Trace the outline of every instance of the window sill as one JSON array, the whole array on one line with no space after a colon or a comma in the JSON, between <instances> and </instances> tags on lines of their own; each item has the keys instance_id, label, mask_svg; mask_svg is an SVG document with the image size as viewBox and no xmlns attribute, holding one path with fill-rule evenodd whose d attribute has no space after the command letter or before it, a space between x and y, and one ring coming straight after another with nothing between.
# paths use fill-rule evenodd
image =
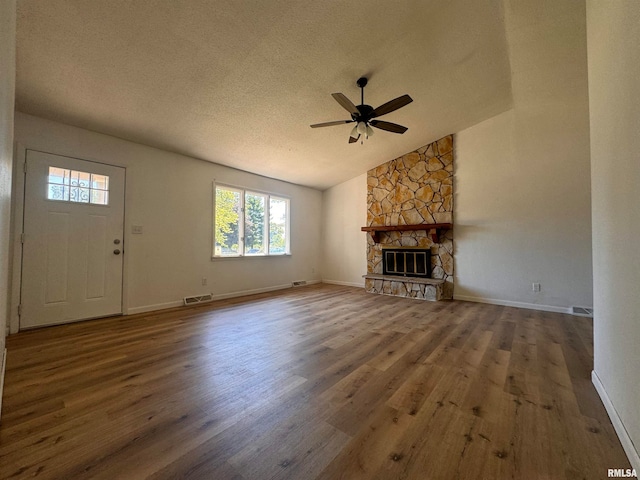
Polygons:
<instances>
[{"instance_id":1,"label":"window sill","mask_svg":"<svg viewBox=\"0 0 640 480\"><path fill-rule=\"evenodd\" d=\"M248 255L226 256L212 256L211 261L227 260L250 259L263 259L270 258L289 257L293 256L290 252L286 254L282 254L260 255Z\"/></svg>"}]
</instances>

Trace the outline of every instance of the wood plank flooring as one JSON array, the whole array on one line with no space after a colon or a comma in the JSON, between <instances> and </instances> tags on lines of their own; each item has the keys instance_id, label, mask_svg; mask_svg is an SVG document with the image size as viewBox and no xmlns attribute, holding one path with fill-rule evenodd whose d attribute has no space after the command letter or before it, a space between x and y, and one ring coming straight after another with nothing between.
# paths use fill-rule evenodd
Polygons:
<instances>
[{"instance_id":1,"label":"wood plank flooring","mask_svg":"<svg viewBox=\"0 0 640 480\"><path fill-rule=\"evenodd\" d=\"M586 318L466 302L429 302L367 294L361 289L328 285L313 286L149 314L92 321L22 333L7 338L8 358L0 439L0 478L79 479L326 479L604 479L608 468L631 468L590 379L592 364L592 321Z\"/></svg>"}]
</instances>

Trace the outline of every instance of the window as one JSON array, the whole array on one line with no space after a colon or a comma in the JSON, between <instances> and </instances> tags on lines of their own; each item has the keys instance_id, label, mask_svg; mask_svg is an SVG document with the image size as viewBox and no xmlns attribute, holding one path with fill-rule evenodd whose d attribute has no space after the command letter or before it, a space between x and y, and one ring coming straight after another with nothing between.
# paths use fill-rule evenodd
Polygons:
<instances>
[{"instance_id":1,"label":"window","mask_svg":"<svg viewBox=\"0 0 640 480\"><path fill-rule=\"evenodd\" d=\"M108 205L109 185L109 176L90 173L50 166L47 183L47 199L50 200L80 203L88 203L100 205Z\"/></svg>"},{"instance_id":2,"label":"window","mask_svg":"<svg viewBox=\"0 0 640 480\"><path fill-rule=\"evenodd\" d=\"M278 196L231 187L216 185L215 190L214 221L214 256L219 257L285 255L290 253L289 222L289 200Z\"/></svg>"}]
</instances>

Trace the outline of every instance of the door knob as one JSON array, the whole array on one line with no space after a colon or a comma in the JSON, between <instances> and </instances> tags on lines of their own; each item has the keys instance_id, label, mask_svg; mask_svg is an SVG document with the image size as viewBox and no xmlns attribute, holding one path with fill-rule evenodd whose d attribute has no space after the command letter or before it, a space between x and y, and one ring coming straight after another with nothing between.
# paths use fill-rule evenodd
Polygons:
<instances>
[{"instance_id":1,"label":"door knob","mask_svg":"<svg viewBox=\"0 0 640 480\"><path fill-rule=\"evenodd\" d=\"M115 239L113 243L117 245L120 244L120 239Z\"/></svg>"},{"instance_id":2,"label":"door knob","mask_svg":"<svg viewBox=\"0 0 640 480\"><path fill-rule=\"evenodd\" d=\"M122 252L118 249L116 249L112 252L116 255L118 255Z\"/></svg>"}]
</instances>

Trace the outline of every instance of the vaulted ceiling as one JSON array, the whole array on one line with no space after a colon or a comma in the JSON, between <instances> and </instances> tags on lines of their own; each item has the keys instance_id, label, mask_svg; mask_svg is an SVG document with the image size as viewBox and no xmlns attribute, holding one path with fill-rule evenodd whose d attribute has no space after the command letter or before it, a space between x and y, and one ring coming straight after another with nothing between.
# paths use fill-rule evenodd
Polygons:
<instances>
[{"instance_id":1,"label":"vaulted ceiling","mask_svg":"<svg viewBox=\"0 0 640 480\"><path fill-rule=\"evenodd\" d=\"M369 2L280 0L18 0L16 109L23 112L294 183L325 189L450 133L454 133L508 109L512 102L510 68L501 0L373 0ZM410 128L403 136L378 130L362 143L347 144L352 124L311 130L309 124L351 118L329 94L340 91L358 105L361 93L354 82L362 75L369 77L364 102L375 107L407 92L414 102L381 118Z\"/></svg>"}]
</instances>

